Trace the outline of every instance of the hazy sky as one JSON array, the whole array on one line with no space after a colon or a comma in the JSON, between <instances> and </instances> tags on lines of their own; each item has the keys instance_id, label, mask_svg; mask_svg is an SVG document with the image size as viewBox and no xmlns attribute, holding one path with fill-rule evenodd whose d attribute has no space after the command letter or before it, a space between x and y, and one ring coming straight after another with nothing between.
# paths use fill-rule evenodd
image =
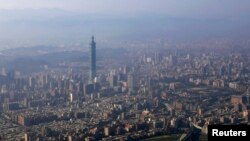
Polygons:
<instances>
[{"instance_id":1,"label":"hazy sky","mask_svg":"<svg viewBox=\"0 0 250 141\"><path fill-rule=\"evenodd\" d=\"M250 10L250 0L0 0L0 9L27 9L54 8L61 9L78 12L87 13L93 13L116 14L131 14L131 15L136 13L140 14L149 13L157 13L164 14L170 16L174 16L202 18L233 18L236 16L249 16Z\"/></svg>"},{"instance_id":2,"label":"hazy sky","mask_svg":"<svg viewBox=\"0 0 250 141\"><path fill-rule=\"evenodd\" d=\"M191 37L195 38L200 37L204 38L218 36L216 35L225 36L230 35L242 37L249 33L250 17L250 0L0 0L0 49L3 48L23 46L30 46L38 44L63 43L72 42L70 43L78 42L82 43L83 40L87 40L93 34L103 39L123 39L141 37L139 38L160 37L171 38L180 37L184 39Z\"/></svg>"}]
</instances>

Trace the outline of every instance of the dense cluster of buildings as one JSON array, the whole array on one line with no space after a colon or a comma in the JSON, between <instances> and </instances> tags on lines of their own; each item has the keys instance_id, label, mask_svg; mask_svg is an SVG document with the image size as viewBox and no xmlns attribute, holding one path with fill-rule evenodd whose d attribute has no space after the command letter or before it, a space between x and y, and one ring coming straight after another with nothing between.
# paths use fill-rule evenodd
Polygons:
<instances>
[{"instance_id":1,"label":"dense cluster of buildings","mask_svg":"<svg viewBox=\"0 0 250 141\"><path fill-rule=\"evenodd\" d=\"M7 140L15 140L19 138L26 141L35 140L58 140L62 141L95 140L136 140L143 139L154 136L170 134L184 134L189 135L193 126L200 128L202 133L206 134L208 124L249 124L250 114L250 91L249 82L250 70L249 65L250 56L246 54L229 53L229 54L193 51L169 51L165 49L128 49L127 58L127 64L122 64L118 67L114 67L104 60L105 64L110 65L108 69L98 70L98 61L96 64L96 44L93 36L90 48L90 72L86 73L69 71L64 69L53 68L49 68L44 72L34 73L27 76L18 71L10 72L1 67L0 78L0 109L1 113L0 118L0 138Z\"/></svg>"}]
</instances>

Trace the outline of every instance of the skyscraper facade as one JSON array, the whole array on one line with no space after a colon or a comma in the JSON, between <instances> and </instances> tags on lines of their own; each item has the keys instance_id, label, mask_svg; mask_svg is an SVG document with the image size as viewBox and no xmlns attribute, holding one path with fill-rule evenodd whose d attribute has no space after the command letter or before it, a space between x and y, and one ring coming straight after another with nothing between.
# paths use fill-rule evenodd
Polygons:
<instances>
[{"instance_id":1,"label":"skyscraper facade","mask_svg":"<svg viewBox=\"0 0 250 141\"><path fill-rule=\"evenodd\" d=\"M90 44L90 71L89 82L93 82L93 81L96 76L96 44L94 40L94 36L92 36L92 40Z\"/></svg>"},{"instance_id":2,"label":"skyscraper facade","mask_svg":"<svg viewBox=\"0 0 250 141\"><path fill-rule=\"evenodd\" d=\"M133 92L134 90L134 78L132 74L129 74L127 79L128 89L129 93Z\"/></svg>"}]
</instances>

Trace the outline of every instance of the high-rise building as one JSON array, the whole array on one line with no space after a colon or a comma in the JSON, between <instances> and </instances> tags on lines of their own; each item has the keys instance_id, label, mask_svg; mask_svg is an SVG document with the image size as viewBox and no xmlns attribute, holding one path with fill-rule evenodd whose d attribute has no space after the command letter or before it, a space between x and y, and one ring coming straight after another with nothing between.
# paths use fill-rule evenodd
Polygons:
<instances>
[{"instance_id":1,"label":"high-rise building","mask_svg":"<svg viewBox=\"0 0 250 141\"><path fill-rule=\"evenodd\" d=\"M134 78L132 74L129 74L127 79L128 89L129 93L133 92L134 90Z\"/></svg>"},{"instance_id":2,"label":"high-rise building","mask_svg":"<svg viewBox=\"0 0 250 141\"><path fill-rule=\"evenodd\" d=\"M94 36L92 36L92 40L90 44L90 71L89 82L93 82L93 81L96 76L96 44L94 40Z\"/></svg>"},{"instance_id":3,"label":"high-rise building","mask_svg":"<svg viewBox=\"0 0 250 141\"><path fill-rule=\"evenodd\" d=\"M70 103L72 103L74 99L72 98L74 98L72 93L70 93L70 98L69 96L70 100Z\"/></svg>"},{"instance_id":4,"label":"high-rise building","mask_svg":"<svg viewBox=\"0 0 250 141\"><path fill-rule=\"evenodd\" d=\"M25 133L24 136L24 141L30 141L30 137L28 133Z\"/></svg>"},{"instance_id":5,"label":"high-rise building","mask_svg":"<svg viewBox=\"0 0 250 141\"><path fill-rule=\"evenodd\" d=\"M117 86L118 80L117 75L113 75L109 76L109 79L110 87L114 87Z\"/></svg>"},{"instance_id":6,"label":"high-rise building","mask_svg":"<svg viewBox=\"0 0 250 141\"><path fill-rule=\"evenodd\" d=\"M110 127L104 127L104 134L105 136L109 136L110 134Z\"/></svg>"}]
</instances>

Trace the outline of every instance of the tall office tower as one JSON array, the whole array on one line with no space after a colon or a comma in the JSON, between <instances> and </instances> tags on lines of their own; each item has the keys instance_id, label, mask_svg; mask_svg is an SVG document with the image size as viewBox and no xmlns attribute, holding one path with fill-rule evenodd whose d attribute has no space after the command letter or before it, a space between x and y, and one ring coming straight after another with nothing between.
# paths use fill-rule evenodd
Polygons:
<instances>
[{"instance_id":1,"label":"tall office tower","mask_svg":"<svg viewBox=\"0 0 250 141\"><path fill-rule=\"evenodd\" d=\"M134 78L132 74L129 74L127 79L128 89L129 93L133 92L134 90Z\"/></svg>"},{"instance_id":2,"label":"tall office tower","mask_svg":"<svg viewBox=\"0 0 250 141\"><path fill-rule=\"evenodd\" d=\"M109 78L110 87L114 87L117 86L118 80L117 75L110 75Z\"/></svg>"},{"instance_id":3,"label":"tall office tower","mask_svg":"<svg viewBox=\"0 0 250 141\"><path fill-rule=\"evenodd\" d=\"M96 76L96 44L94 40L94 36L92 36L92 40L90 46L90 72L89 81L91 84Z\"/></svg>"}]
</instances>

